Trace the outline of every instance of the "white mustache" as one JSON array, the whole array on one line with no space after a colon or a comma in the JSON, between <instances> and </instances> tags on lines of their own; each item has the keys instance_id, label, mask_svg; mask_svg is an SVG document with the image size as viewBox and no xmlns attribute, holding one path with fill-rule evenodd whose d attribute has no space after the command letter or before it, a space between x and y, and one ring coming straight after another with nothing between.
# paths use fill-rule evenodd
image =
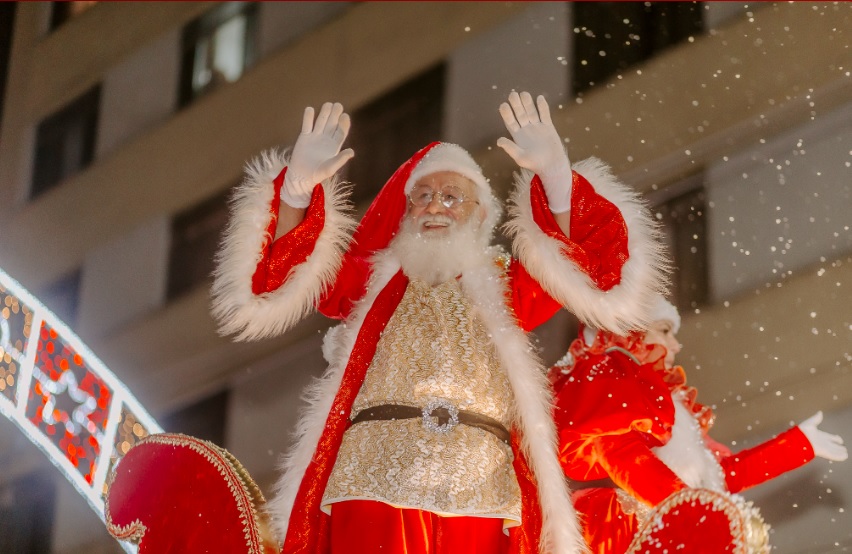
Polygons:
<instances>
[{"instance_id":1,"label":"white mustache","mask_svg":"<svg viewBox=\"0 0 852 554\"><path fill-rule=\"evenodd\" d=\"M452 218L444 214L425 214L420 217L420 222L419 224L421 227L427 224L443 224L448 227L452 226L455 222Z\"/></svg>"}]
</instances>

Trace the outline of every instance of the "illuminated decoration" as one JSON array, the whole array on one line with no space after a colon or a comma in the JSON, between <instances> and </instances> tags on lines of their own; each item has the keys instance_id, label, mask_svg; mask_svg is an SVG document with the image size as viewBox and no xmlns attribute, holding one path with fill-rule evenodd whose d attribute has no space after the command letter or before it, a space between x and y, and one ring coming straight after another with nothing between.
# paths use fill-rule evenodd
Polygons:
<instances>
[{"instance_id":1,"label":"illuminated decoration","mask_svg":"<svg viewBox=\"0 0 852 554\"><path fill-rule=\"evenodd\" d=\"M18 426L28 438L40 448L86 500L94 511L104 520L104 497L109 473L134 444L149 434L161 433L162 429L119 380L68 327L14 280L0 269L0 412ZM127 552L136 552L133 545L121 543Z\"/></svg>"}]
</instances>

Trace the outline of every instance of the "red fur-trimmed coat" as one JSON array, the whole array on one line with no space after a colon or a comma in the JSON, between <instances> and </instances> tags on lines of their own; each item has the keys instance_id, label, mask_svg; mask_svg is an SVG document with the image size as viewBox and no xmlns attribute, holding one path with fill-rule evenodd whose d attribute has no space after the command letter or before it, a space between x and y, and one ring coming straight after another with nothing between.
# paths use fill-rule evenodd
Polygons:
<instances>
[{"instance_id":1,"label":"red fur-trimmed coat","mask_svg":"<svg viewBox=\"0 0 852 554\"><path fill-rule=\"evenodd\" d=\"M550 370L555 392L555 418L558 428L560 461L567 476L577 482L594 482L605 478L645 505L654 506L688 486L678 475L692 481L705 480L701 487L736 493L764 482L807 463L815 457L809 441L797 426L755 447L735 453L710 438L706 433L712 422L712 412L695 401L696 390L687 386L682 368L665 369L665 348L659 345L646 345L638 332L623 337L599 331L592 344L587 346L582 336L573 342L569 351L572 360L569 365L557 365ZM626 552L639 528L639 521L631 509L625 509L613 487L593 487L575 491L573 497L577 511L588 516L583 519L583 532L593 554L618 554ZM692 418L700 431L695 433L704 441L674 444L673 435L678 411L677 425L687 425ZM712 528L702 528L697 537L712 535Z\"/></svg>"},{"instance_id":2,"label":"red fur-trimmed coat","mask_svg":"<svg viewBox=\"0 0 852 554\"><path fill-rule=\"evenodd\" d=\"M430 144L405 163L387 183L348 242L354 223L343 213L344 195L334 181L316 186L304 220L289 233L273 241L286 158L269 153L249 168L248 177L236 194L215 277L213 311L224 333L235 333L239 339L254 339L283 332L314 308L344 322L327 334L324 350L330 365L324 377L309 390L310 404L299 424L297 444L286 460L270 510L287 552L321 553L326 550L328 517L320 509L320 502L357 395L383 329L404 294L408 280L386 246L406 207L402 186ZM589 324L620 331L645 323L649 304L665 280L656 231L645 206L598 161L576 164L573 176L570 239L556 226L539 179L527 171L519 176L508 226L518 257L501 267L491 261L497 252L484 253L482 266L463 272L459 282L491 334L495 348L509 379L515 402L512 432L516 472L522 493L522 526L510 530L514 551L532 554L540 550L561 554L581 552L583 543L557 458L550 389L545 373L525 333L548 319L564 304Z\"/></svg>"}]
</instances>

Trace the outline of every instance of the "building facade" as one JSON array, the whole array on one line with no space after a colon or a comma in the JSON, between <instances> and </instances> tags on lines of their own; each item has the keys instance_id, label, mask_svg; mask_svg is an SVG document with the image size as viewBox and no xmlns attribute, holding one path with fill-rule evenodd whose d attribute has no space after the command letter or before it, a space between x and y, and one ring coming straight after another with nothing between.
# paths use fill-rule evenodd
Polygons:
<instances>
[{"instance_id":1,"label":"building facade","mask_svg":"<svg viewBox=\"0 0 852 554\"><path fill-rule=\"evenodd\" d=\"M675 264L672 293L684 316L681 360L704 402L716 406L715 438L745 447L823 409L826 429L852 438L852 217L852 5L844 3L347 3L158 3L36 2L2 8L0 83L0 265L66 321L130 388L166 429L210 439L229 448L267 492L276 475L276 460L289 444L304 385L325 368L319 348L328 320L313 316L283 337L246 344L218 336L208 308L212 259L227 215L227 199L246 161L264 149L289 146L297 135L304 106L340 100L354 119L349 144L357 153L347 170L357 208L362 210L397 165L432 139L459 143L471 151L502 196L508 192L513 167L494 141L505 132L496 108L512 89L546 94L572 161L597 155L646 197L665 229ZM76 494L10 423L0 422L0 552L120 552L95 515L80 506ZM774 529L772 541L780 554L852 550L852 465L819 461L749 493ZM576 326L564 312L536 332L546 362L562 355Z\"/></svg>"}]
</instances>

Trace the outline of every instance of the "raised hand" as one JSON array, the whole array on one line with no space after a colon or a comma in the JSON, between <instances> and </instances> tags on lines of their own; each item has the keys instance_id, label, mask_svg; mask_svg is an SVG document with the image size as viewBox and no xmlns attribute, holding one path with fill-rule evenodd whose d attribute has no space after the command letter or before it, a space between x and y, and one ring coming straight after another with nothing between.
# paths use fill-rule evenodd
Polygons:
<instances>
[{"instance_id":1,"label":"raised hand","mask_svg":"<svg viewBox=\"0 0 852 554\"><path fill-rule=\"evenodd\" d=\"M540 176L546 192L551 211L558 213L567 211L570 207L571 179L571 165L560 138L552 122L548 105L543 96L538 96L535 105L529 92L518 93L514 91L509 96L508 101L501 104L499 110L507 129L512 136L512 140L502 137L497 141L497 145L506 151L520 167L528 169Z\"/></svg>"},{"instance_id":2,"label":"raised hand","mask_svg":"<svg viewBox=\"0 0 852 554\"><path fill-rule=\"evenodd\" d=\"M799 425L800 430L803 432L810 442L816 456L824 458L833 461L845 461L848 457L847 449L843 445L843 440L840 436L828 433L817 428L822 421L823 415L821 410Z\"/></svg>"},{"instance_id":3,"label":"raised hand","mask_svg":"<svg viewBox=\"0 0 852 554\"><path fill-rule=\"evenodd\" d=\"M351 148L341 151L340 149L349 131L350 121L349 115L343 112L343 106L339 103L324 103L314 122L314 108L306 107L303 117L302 129L293 149L281 195L283 201L295 208L304 208L309 205L311 194L315 185L332 176L355 154Z\"/></svg>"}]
</instances>

